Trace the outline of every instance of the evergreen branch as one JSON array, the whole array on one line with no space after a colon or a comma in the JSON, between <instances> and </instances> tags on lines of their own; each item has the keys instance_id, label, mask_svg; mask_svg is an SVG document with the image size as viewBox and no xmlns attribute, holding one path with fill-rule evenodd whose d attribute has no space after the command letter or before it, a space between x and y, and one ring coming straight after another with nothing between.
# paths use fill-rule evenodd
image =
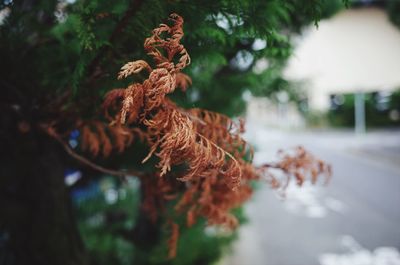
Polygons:
<instances>
[{"instance_id":1,"label":"evergreen branch","mask_svg":"<svg viewBox=\"0 0 400 265\"><path fill-rule=\"evenodd\" d=\"M89 82L90 82L95 78L98 76L98 72L96 71L100 64L101 60L110 50L113 44L118 36L128 24L128 23L130 19L138 10L144 1L140 0L132 0L129 6L121 20L118 22L111 35L109 39L109 43L101 48L97 55L96 56L89 65L88 69Z\"/></svg>"}]
</instances>

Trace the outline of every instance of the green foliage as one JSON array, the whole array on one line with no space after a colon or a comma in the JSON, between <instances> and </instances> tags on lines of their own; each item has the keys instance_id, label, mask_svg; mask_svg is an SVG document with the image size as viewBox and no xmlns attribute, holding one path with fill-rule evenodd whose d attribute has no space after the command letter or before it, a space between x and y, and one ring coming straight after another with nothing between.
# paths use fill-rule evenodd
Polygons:
<instances>
[{"instance_id":1,"label":"green foliage","mask_svg":"<svg viewBox=\"0 0 400 265\"><path fill-rule=\"evenodd\" d=\"M368 127L389 126L400 126L400 90L398 90L389 96L385 96L385 98L379 99L380 98L379 94L373 93L369 93L365 95L366 123ZM343 104L334 109L329 111L328 115L328 119L331 125L335 126L348 127L353 127L355 122L354 113L354 94L345 94L343 97Z\"/></svg>"},{"instance_id":2,"label":"green foliage","mask_svg":"<svg viewBox=\"0 0 400 265\"><path fill-rule=\"evenodd\" d=\"M85 244L90 253L91 261L95 264L132 264L134 256L134 246L127 239L123 237L122 231L127 231L133 228L137 215L139 207L139 194L137 188L137 182L130 183L128 186L117 186L112 178L103 178L98 182L93 182L83 189L78 189L73 192L75 200L77 221Z\"/></svg>"},{"instance_id":3,"label":"green foliage","mask_svg":"<svg viewBox=\"0 0 400 265\"><path fill-rule=\"evenodd\" d=\"M204 219L189 228L183 225L181 229L178 243L177 258L171 260L167 259L167 247L165 243L170 235L167 227L162 226L158 227L162 238L150 248L144 249L132 243L132 235L138 217L140 205L140 197L139 182L131 181L121 186L111 178L103 178L98 182L93 182L85 188L72 191L75 195L75 205L78 223L85 244L89 252L93 264L105 265L112 264L117 265L138 264L161 265L177 265L210 264L220 258L224 252L229 251L228 245L237 237L237 232L230 232L215 228L207 228ZM242 224L245 220L241 209L236 209L235 214ZM183 218L178 222L184 222Z\"/></svg>"},{"instance_id":4,"label":"green foliage","mask_svg":"<svg viewBox=\"0 0 400 265\"><path fill-rule=\"evenodd\" d=\"M239 100L244 90L253 88L252 84L257 81L260 85L254 89L267 95L272 88L264 78L265 72L255 74L252 69L259 59L266 58L269 62L268 72L277 71L292 52L288 32L293 31L299 32L302 26L333 12L331 1L281 1L277 0L265 1L208 1L204 2L188 1L115 1L83 0L61 7L54 1L48 1L30 8L29 15L21 11L25 8L23 3L16 2L9 6L13 10L0 30L0 45L4 66L15 64L15 68L8 66L4 74L7 79L31 80L29 88L34 94L40 90L44 93L58 91L58 93L72 89L77 96L100 98L110 89L121 86L121 82L115 78L119 68L127 61L146 57L142 48L143 40L149 35L152 29L172 12L178 13L186 19L184 44L192 58L192 63L187 73L194 78L193 86L187 95L198 95L192 98L182 95L180 101L183 105L203 107L232 115L236 115L244 110L244 102ZM29 71L17 71L21 64L30 69L40 69L40 73L34 73L29 77ZM15 56L22 49L28 51L16 66ZM57 6L64 19L57 21L53 14ZM256 40L267 42L264 46L257 49L252 46ZM37 18L39 13L47 16L46 20ZM93 103L91 112L99 107ZM22 30L17 34L14 29L18 27ZM14 44L7 47L7 43Z\"/></svg>"},{"instance_id":5,"label":"green foliage","mask_svg":"<svg viewBox=\"0 0 400 265\"><path fill-rule=\"evenodd\" d=\"M165 244L160 244L154 247L150 253L141 253L141 259L135 261L139 264L164 265L181 265L204 264L211 264L220 259L223 254L230 250L229 246L232 241L237 238L237 231L224 231L215 227L207 227L203 219L190 228L183 226L183 229L181 229L179 238L176 258L168 261L166 258L167 249ZM163 236L164 240L168 239L169 234L164 232ZM235 215L243 215L239 208Z\"/></svg>"},{"instance_id":6,"label":"green foliage","mask_svg":"<svg viewBox=\"0 0 400 265\"><path fill-rule=\"evenodd\" d=\"M387 3L386 7L388 15L390 19L396 26L400 28L400 1L398 0L388 0Z\"/></svg>"}]
</instances>

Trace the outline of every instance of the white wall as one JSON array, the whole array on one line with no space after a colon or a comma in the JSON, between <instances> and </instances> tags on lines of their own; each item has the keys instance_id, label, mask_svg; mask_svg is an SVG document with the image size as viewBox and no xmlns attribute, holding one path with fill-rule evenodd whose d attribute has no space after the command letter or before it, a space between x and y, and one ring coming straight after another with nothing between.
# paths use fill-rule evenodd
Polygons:
<instances>
[{"instance_id":1,"label":"white wall","mask_svg":"<svg viewBox=\"0 0 400 265\"><path fill-rule=\"evenodd\" d=\"M318 29L311 26L299 40L294 52L294 56L290 59L284 75L291 80L308 80L306 87L308 91L310 107L316 110L326 110L329 106L329 95L333 93L347 93L359 91L391 90L400 86L400 31L389 21L385 12L377 8L362 8L356 9L344 10L328 20L321 21Z\"/></svg>"},{"instance_id":2,"label":"white wall","mask_svg":"<svg viewBox=\"0 0 400 265\"><path fill-rule=\"evenodd\" d=\"M251 124L255 124L272 127L287 129L301 128L305 127L305 121L304 119L298 110L296 104L290 102L282 103L278 104L265 97L255 97L248 100L246 115L246 120Z\"/></svg>"}]
</instances>

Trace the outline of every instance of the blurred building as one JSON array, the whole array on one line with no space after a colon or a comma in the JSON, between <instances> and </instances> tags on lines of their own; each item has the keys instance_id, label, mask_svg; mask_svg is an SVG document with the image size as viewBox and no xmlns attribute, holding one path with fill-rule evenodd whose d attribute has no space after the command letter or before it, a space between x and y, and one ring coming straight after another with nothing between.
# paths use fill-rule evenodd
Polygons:
<instances>
[{"instance_id":1,"label":"blurred building","mask_svg":"<svg viewBox=\"0 0 400 265\"><path fill-rule=\"evenodd\" d=\"M285 129L300 128L305 127L305 120L299 111L298 106L294 103L283 100L278 103L268 98L264 97L258 97L249 99L247 106L247 115L246 120L251 124L255 124L267 126L272 127L277 127Z\"/></svg>"},{"instance_id":2,"label":"blurred building","mask_svg":"<svg viewBox=\"0 0 400 265\"><path fill-rule=\"evenodd\" d=\"M329 109L331 95L346 93L392 91L400 87L400 31L388 19L387 15L383 9L376 7L359 7L359 8L343 10L330 19L321 21L318 28L310 27L297 41L297 45L285 71L285 77L294 81L304 81L304 86L307 90L309 109L314 110L325 111Z\"/></svg>"}]
</instances>

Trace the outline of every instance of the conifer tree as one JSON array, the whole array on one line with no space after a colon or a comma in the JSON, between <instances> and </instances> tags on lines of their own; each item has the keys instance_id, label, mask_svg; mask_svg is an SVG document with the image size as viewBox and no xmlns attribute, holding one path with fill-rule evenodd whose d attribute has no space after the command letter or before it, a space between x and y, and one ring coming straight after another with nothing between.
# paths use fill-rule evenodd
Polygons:
<instances>
[{"instance_id":1,"label":"conifer tree","mask_svg":"<svg viewBox=\"0 0 400 265\"><path fill-rule=\"evenodd\" d=\"M329 173L329 167L300 148L284 153L278 163L267 163L257 168L251 164L251 147L240 137L245 127L241 121L235 122L229 117L236 117L244 110L243 91L250 90L255 94L269 94L285 82L280 76L282 65L291 53L290 32L301 32L301 27L333 13L338 5L324 5L319 1L182 1L129 0L113 1L88 0L74 1L3 1L1 5L0 45L1 129L0 136L2 164L0 178L1 209L0 232L5 241L0 253L7 264L208 264L221 254L221 246L231 241L233 236L210 236L204 228L208 224L234 229L239 221L238 207L252 194L252 181L264 178L275 188L285 186L269 172L271 168L280 169L288 179L294 178L299 185L308 177L315 183L318 174ZM73 198L81 190L87 190L105 175L111 176L119 188L125 188L131 201L138 200L136 212L131 204L123 205L124 212L111 206L102 208L102 227L87 230L78 218L87 214ZM69 169L79 170L83 177L71 186L65 186L64 177ZM268 59L269 68L254 72L254 67L261 58ZM136 193L131 191L133 179L140 185Z\"/></svg>"}]
</instances>

